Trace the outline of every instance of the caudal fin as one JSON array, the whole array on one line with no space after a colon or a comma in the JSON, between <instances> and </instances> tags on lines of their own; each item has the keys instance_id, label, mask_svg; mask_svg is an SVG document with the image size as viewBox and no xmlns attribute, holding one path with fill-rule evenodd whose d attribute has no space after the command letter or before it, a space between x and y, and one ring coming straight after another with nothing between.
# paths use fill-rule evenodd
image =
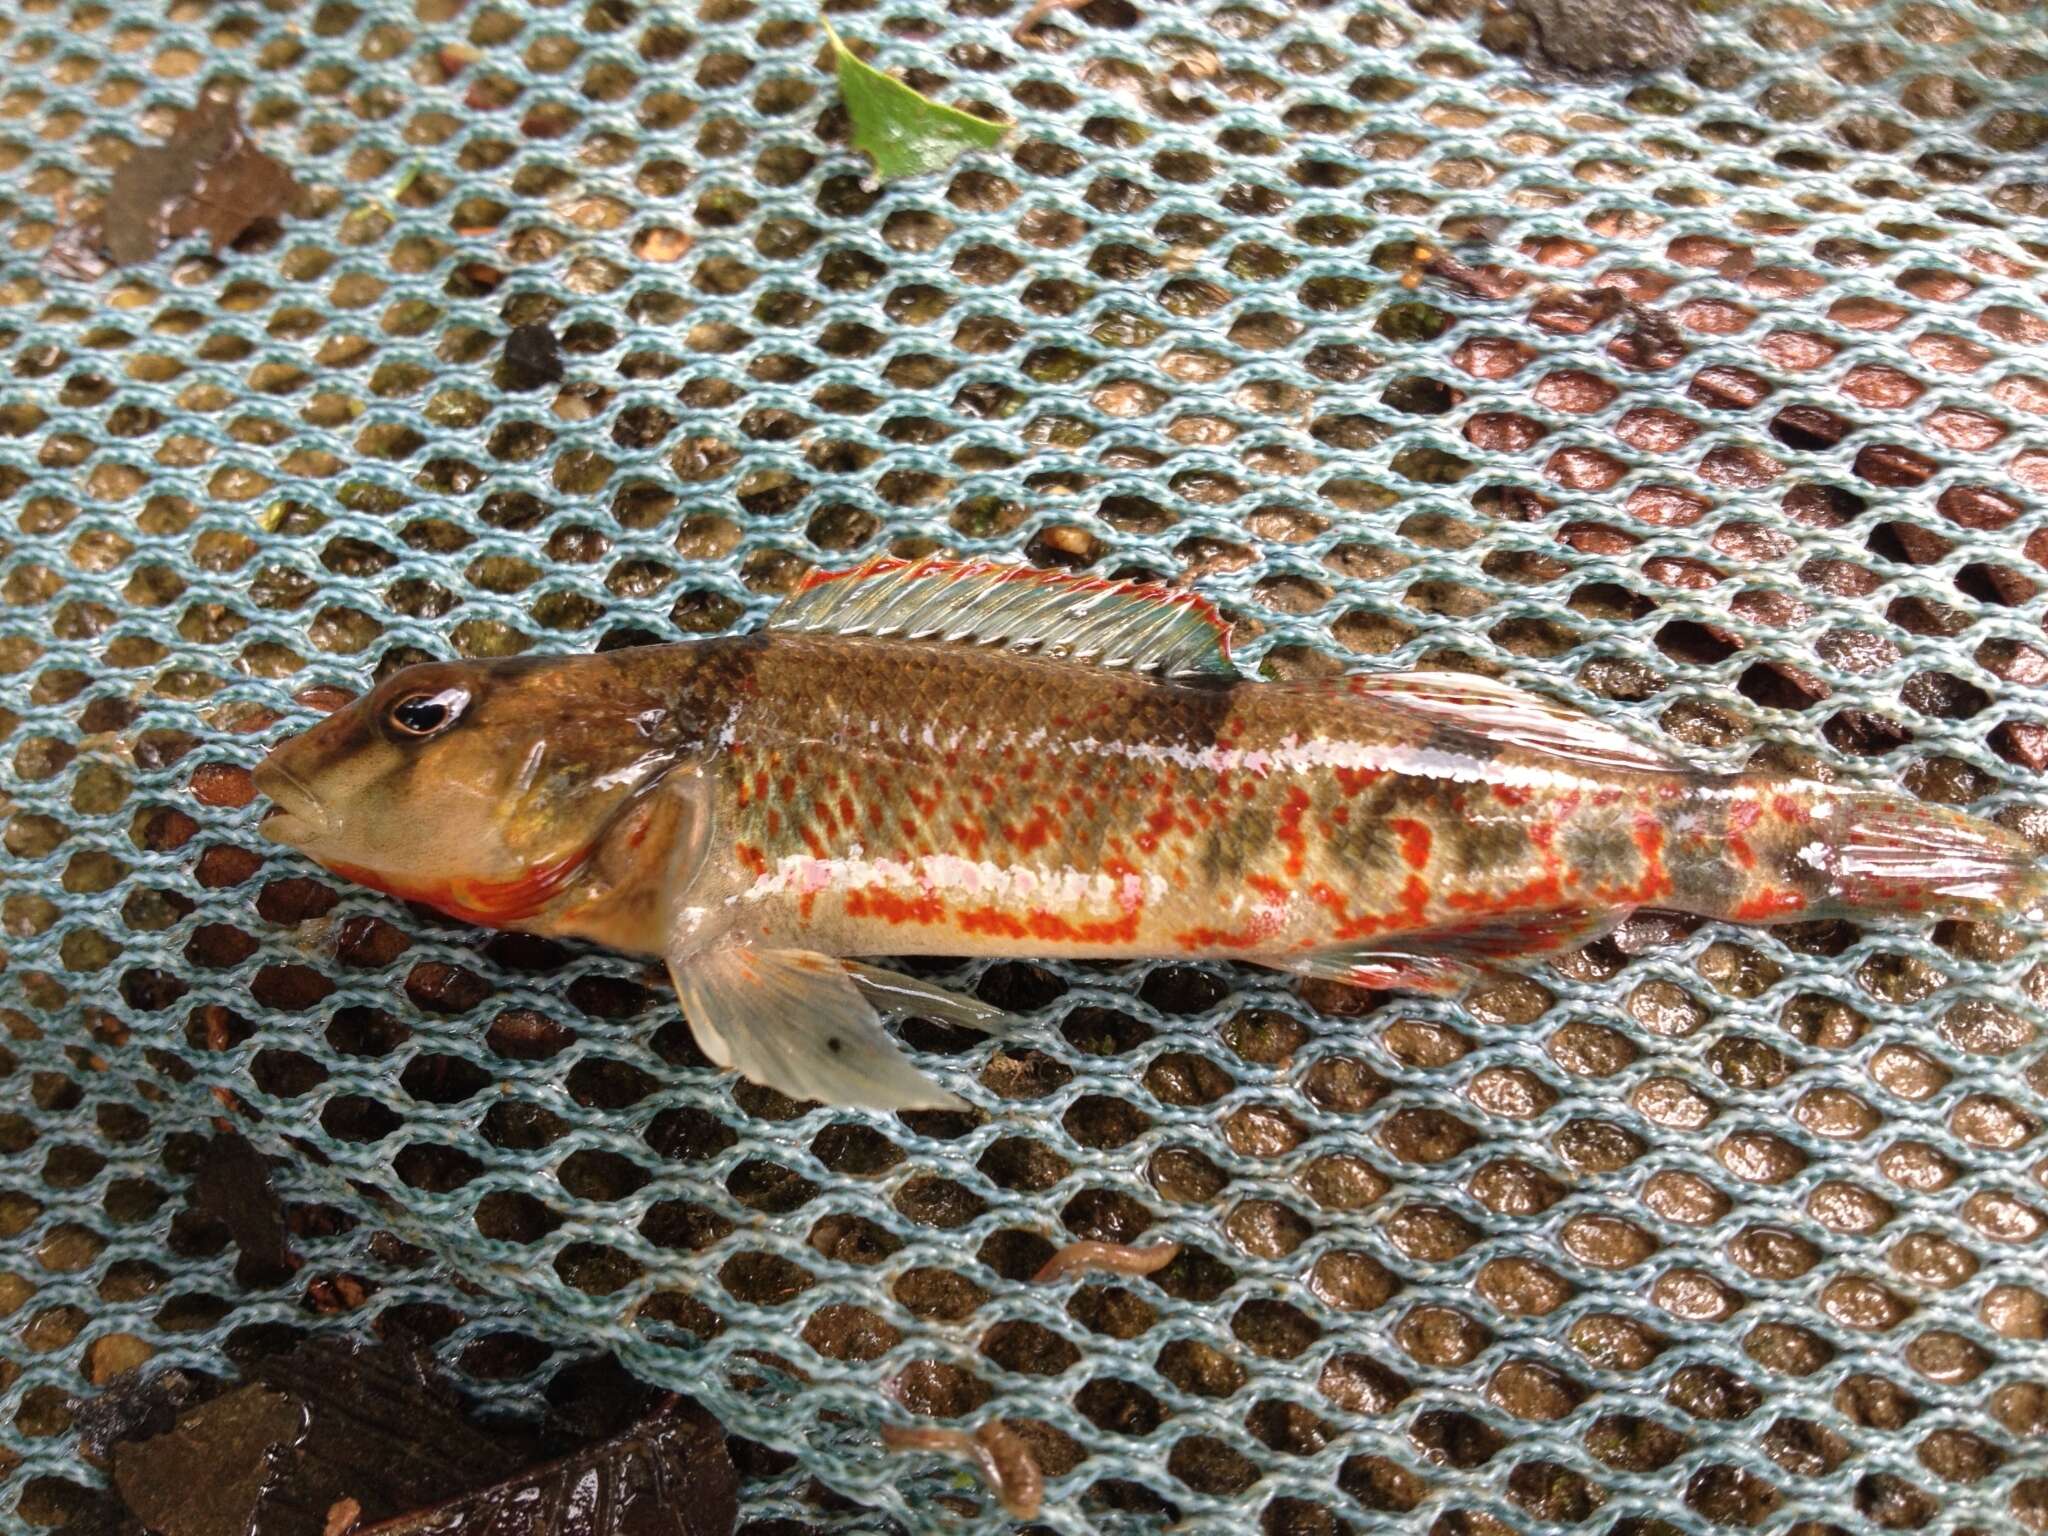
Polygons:
<instances>
[{"instance_id":1,"label":"caudal fin","mask_svg":"<svg viewBox=\"0 0 2048 1536\"><path fill-rule=\"evenodd\" d=\"M2038 858L2023 839L1997 825L1934 806L1876 796L1849 797L1837 806L1831 848L1834 898L1856 910L2004 914L2040 904L2043 885L2037 874Z\"/></svg>"}]
</instances>

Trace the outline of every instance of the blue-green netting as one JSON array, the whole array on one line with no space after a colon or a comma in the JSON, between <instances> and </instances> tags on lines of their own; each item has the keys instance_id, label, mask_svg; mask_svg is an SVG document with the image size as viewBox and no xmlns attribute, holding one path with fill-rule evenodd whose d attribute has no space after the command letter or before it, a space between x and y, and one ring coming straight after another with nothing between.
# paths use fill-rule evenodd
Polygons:
<instances>
[{"instance_id":1,"label":"blue-green netting","mask_svg":"<svg viewBox=\"0 0 2048 1536\"><path fill-rule=\"evenodd\" d=\"M963 1469L879 1448L884 1422L1007 1420L1042 1462L1052 1531L2038 1531L2048 1519L2043 1047L2035 934L1953 925L1756 932L1643 925L1534 979L1458 1004L1325 993L1223 965L958 968L1029 1017L1006 1042L910 1036L973 1115L882 1118L790 1105L704 1069L656 982L614 955L491 938L337 883L259 839L229 775L311 716L293 697L425 656L565 651L749 624L809 567L934 546L1199 583L1241 621L1249 663L1276 674L1347 665L1478 664L1663 735L1703 764L1762 763L1906 787L2040 828L2048 469L2048 38L2025 3L1702 4L1691 65L1644 81L1575 83L1516 58L1516 21L1458 0L1325 5L1104 0L1037 18L993 0L834 9L838 29L925 89L1016 123L1003 147L906 185L862 179L806 0L566 5L0 1L0 1063L0 1444L9 1524L54 1524L84 1497L66 1399L139 1355L218 1370L279 1328L426 1329L471 1391L529 1408L559 1365L605 1348L782 1454L750 1462L748 1529L997 1530L1008 1523ZM306 184L281 233L86 280L46 261L54 234L208 82L238 85L255 132ZM287 1286L248 1291L181 1209L194 1139L232 1103L283 1168L306 1265ZM1153 1279L1027 1282L1057 1243L1142 1235L1186 1248ZM563 338L565 381L521 390L498 367L505 333L533 321Z\"/></svg>"}]
</instances>

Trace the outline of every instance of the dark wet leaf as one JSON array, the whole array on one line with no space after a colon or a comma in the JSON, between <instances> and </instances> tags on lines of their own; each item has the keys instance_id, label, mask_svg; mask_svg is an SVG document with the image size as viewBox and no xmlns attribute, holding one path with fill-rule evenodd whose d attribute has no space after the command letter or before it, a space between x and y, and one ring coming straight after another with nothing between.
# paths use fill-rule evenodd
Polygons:
<instances>
[{"instance_id":1,"label":"dark wet leaf","mask_svg":"<svg viewBox=\"0 0 2048 1536\"><path fill-rule=\"evenodd\" d=\"M737 1521L737 1473L718 1425L696 1405L672 1398L648 1417L618 1436L433 1507L352 1530L349 1536L729 1536Z\"/></svg>"},{"instance_id":2,"label":"dark wet leaf","mask_svg":"<svg viewBox=\"0 0 2048 1536\"><path fill-rule=\"evenodd\" d=\"M410 1347L317 1341L259 1364L250 1383L185 1412L167 1434L114 1446L112 1480L127 1506L161 1536L293 1536L307 1530L309 1512L323 1512L344 1498L356 1500L365 1518L382 1519L512 1475L521 1462L517 1453L468 1423L453 1389L433 1372L430 1356Z\"/></svg>"},{"instance_id":3,"label":"dark wet leaf","mask_svg":"<svg viewBox=\"0 0 2048 1536\"><path fill-rule=\"evenodd\" d=\"M289 1245L282 1205L271 1182L268 1163L247 1139L232 1130L215 1135L202 1149L191 1191L191 1206L223 1225L248 1264L277 1278L287 1274L298 1265Z\"/></svg>"},{"instance_id":4,"label":"dark wet leaf","mask_svg":"<svg viewBox=\"0 0 2048 1536\"><path fill-rule=\"evenodd\" d=\"M117 1443L147 1439L170 1432L180 1414L202 1402L216 1389L212 1379L172 1367L145 1374L140 1369L124 1372L112 1379L103 1391L91 1396L72 1399L71 1410L81 1452L96 1460L104 1460Z\"/></svg>"},{"instance_id":5,"label":"dark wet leaf","mask_svg":"<svg viewBox=\"0 0 2048 1536\"><path fill-rule=\"evenodd\" d=\"M991 148L1006 134L1006 127L931 100L855 57L833 32L830 41L839 83L852 128L852 144L873 157L878 175L886 181L941 171L966 150Z\"/></svg>"},{"instance_id":6,"label":"dark wet leaf","mask_svg":"<svg viewBox=\"0 0 2048 1536\"><path fill-rule=\"evenodd\" d=\"M115 171L100 222L101 243L116 265L145 264L172 243L203 232L215 251L234 240L253 224L282 215L297 187L287 167L258 148L246 135L234 102L207 95L180 119L168 143L137 150Z\"/></svg>"}]
</instances>

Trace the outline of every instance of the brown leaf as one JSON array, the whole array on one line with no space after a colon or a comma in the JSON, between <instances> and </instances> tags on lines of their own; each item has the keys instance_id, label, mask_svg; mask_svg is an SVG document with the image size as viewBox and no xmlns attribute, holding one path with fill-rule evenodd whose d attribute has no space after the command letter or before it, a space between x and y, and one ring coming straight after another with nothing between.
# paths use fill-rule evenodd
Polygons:
<instances>
[{"instance_id":1,"label":"brown leaf","mask_svg":"<svg viewBox=\"0 0 2048 1536\"><path fill-rule=\"evenodd\" d=\"M615 1437L437 1505L350 1531L349 1536L729 1536L737 1521L738 1476L717 1423L694 1405L672 1396L645 1419Z\"/></svg>"},{"instance_id":2,"label":"brown leaf","mask_svg":"<svg viewBox=\"0 0 2048 1536\"><path fill-rule=\"evenodd\" d=\"M454 1392L423 1352L395 1345L365 1347L337 1341L315 1341L259 1365L251 1382L181 1413L173 1429L144 1441L123 1440L112 1447L112 1482L127 1506L160 1536L305 1536L309 1511L328 1511L339 1499L352 1498L374 1514L388 1514L446 1497L453 1491L509 1475L519 1464L517 1452L469 1423Z\"/></svg>"},{"instance_id":3,"label":"brown leaf","mask_svg":"<svg viewBox=\"0 0 2048 1536\"><path fill-rule=\"evenodd\" d=\"M229 1131L209 1139L202 1150L191 1192L192 1205L224 1226L245 1260L263 1274L280 1277L296 1268L298 1261L290 1250L282 1206L271 1182L269 1165L255 1147L237 1132Z\"/></svg>"},{"instance_id":4,"label":"brown leaf","mask_svg":"<svg viewBox=\"0 0 2048 1536\"><path fill-rule=\"evenodd\" d=\"M204 232L215 250L235 239L254 223L282 215L297 187L289 170L249 141L233 102L206 95L194 109L183 113L167 144L137 150L116 170L101 218L102 243L118 265L145 264L173 242Z\"/></svg>"}]
</instances>

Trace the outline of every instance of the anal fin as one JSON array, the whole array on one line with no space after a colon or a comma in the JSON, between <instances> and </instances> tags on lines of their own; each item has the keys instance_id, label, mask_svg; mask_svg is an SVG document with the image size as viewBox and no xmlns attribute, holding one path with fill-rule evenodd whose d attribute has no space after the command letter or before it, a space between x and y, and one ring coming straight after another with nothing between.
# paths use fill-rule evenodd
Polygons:
<instances>
[{"instance_id":1,"label":"anal fin","mask_svg":"<svg viewBox=\"0 0 2048 1536\"><path fill-rule=\"evenodd\" d=\"M1569 907L1477 918L1469 922L1380 937L1355 947L1332 947L1284 957L1256 957L1260 963L1286 972L1383 990L1455 996L1476 985L1501 978L1504 966L1576 948L1609 932L1627 916L1627 910Z\"/></svg>"},{"instance_id":2,"label":"anal fin","mask_svg":"<svg viewBox=\"0 0 2048 1536\"><path fill-rule=\"evenodd\" d=\"M838 958L803 950L757 950L741 944L726 944L671 960L670 973L684 1012L702 1049L715 1063L796 1099L888 1111L908 1109L958 1109L966 1106L916 1067L882 1028L880 1016L857 977Z\"/></svg>"}]
</instances>

